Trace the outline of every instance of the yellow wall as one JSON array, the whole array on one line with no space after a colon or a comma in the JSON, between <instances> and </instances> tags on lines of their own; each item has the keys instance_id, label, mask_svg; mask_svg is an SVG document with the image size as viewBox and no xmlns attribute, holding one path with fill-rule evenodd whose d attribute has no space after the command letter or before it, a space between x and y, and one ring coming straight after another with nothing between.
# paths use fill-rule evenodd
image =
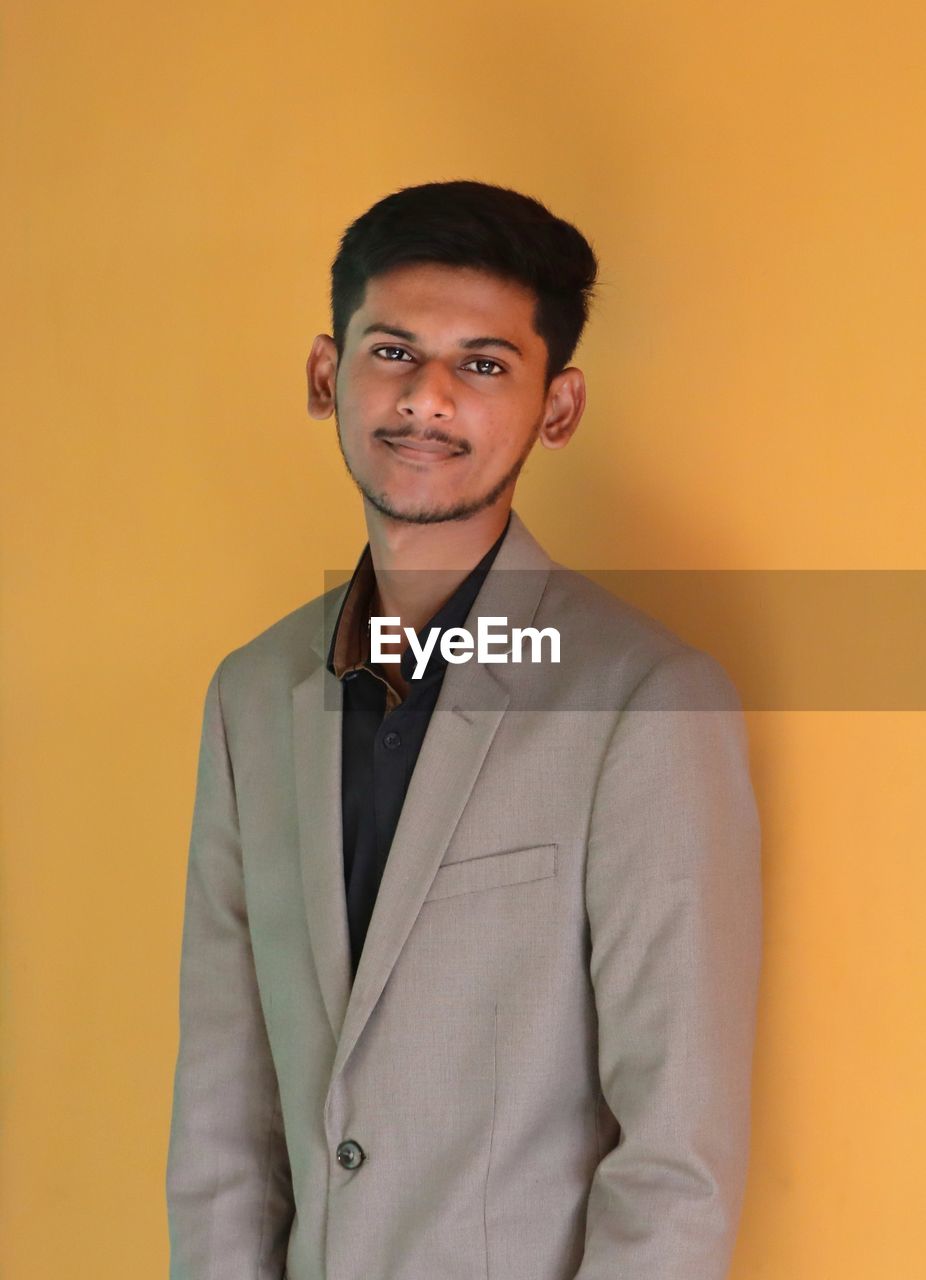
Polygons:
<instances>
[{"instance_id":1,"label":"yellow wall","mask_svg":"<svg viewBox=\"0 0 926 1280\"><path fill-rule=\"evenodd\" d=\"M602 298L580 353L591 401L578 435L564 454L538 450L522 477L515 506L552 555L576 567L788 569L923 568L925 479L923 431L924 15L920 3L585 0L459 5L353 0L352 4L6 0L3 10L2 156L5 310L3 521L3 912L4 1274L12 1279L166 1275L164 1190L183 885L204 685L220 656L322 589L325 568L351 568L364 539L359 499L343 471L332 426L304 416L303 363L313 335L327 329L327 267L345 224L388 190L419 181L470 176L530 191L587 231L603 260ZM921 1215L924 1192L924 825L921 798L926 726L922 711L749 711L753 763L764 827L767 940L756 1064L752 1166L733 1280L906 1280L926 1271ZM743 656L721 635L716 651L735 673Z\"/></svg>"}]
</instances>

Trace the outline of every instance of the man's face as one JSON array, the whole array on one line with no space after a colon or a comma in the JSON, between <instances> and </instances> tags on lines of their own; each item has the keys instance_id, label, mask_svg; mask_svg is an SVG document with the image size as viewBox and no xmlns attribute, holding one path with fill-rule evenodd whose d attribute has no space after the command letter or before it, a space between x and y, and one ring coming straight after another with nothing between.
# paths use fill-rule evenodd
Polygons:
<instances>
[{"instance_id":1,"label":"man's face","mask_svg":"<svg viewBox=\"0 0 926 1280\"><path fill-rule=\"evenodd\" d=\"M546 343L533 329L534 294L520 285L474 269L415 263L369 280L364 301L349 321L342 357L334 369L333 404L340 447L350 475L372 506L392 519L417 523L464 519L502 499L509 505L517 476L548 417L558 380L545 396ZM331 361L334 342L318 338L309 361L310 405L316 416L326 416L324 398L312 400L313 361Z\"/></svg>"}]
</instances>

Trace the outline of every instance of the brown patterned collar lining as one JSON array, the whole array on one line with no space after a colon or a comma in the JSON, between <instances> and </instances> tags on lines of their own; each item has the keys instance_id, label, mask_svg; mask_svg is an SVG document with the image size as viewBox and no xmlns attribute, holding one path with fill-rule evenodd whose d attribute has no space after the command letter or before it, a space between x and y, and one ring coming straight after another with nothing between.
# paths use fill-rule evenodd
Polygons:
<instances>
[{"instance_id":1,"label":"brown patterned collar lining","mask_svg":"<svg viewBox=\"0 0 926 1280\"><path fill-rule=\"evenodd\" d=\"M369 633L367 625L370 614L370 607L377 583L368 544L357 566L339 616L333 652L333 672L340 680L346 672L365 666L369 659Z\"/></svg>"}]
</instances>

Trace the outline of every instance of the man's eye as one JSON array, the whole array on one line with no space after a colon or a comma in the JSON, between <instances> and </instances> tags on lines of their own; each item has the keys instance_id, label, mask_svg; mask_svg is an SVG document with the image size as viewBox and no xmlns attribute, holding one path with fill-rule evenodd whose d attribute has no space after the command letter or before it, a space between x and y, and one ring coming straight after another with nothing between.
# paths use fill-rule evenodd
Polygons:
<instances>
[{"instance_id":1,"label":"man's eye","mask_svg":"<svg viewBox=\"0 0 926 1280\"><path fill-rule=\"evenodd\" d=\"M388 353L393 353L397 352L401 355L408 355L404 348L393 346L387 346L374 349L374 354L379 355L385 352ZM392 361L392 356L388 354L385 358ZM399 362L394 360L391 362Z\"/></svg>"},{"instance_id":2,"label":"man's eye","mask_svg":"<svg viewBox=\"0 0 926 1280\"><path fill-rule=\"evenodd\" d=\"M476 365L488 365L493 366L497 373L484 374L486 376L494 377L505 371L496 361L486 358L478 358L468 363ZM484 370L479 372L485 373Z\"/></svg>"}]
</instances>

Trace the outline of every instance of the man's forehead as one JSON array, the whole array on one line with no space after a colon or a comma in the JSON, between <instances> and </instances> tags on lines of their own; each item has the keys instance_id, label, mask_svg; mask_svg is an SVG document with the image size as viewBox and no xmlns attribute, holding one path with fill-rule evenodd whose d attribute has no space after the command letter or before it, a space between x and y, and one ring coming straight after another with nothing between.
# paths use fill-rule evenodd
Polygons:
<instances>
[{"instance_id":1,"label":"man's forehead","mask_svg":"<svg viewBox=\"0 0 926 1280\"><path fill-rule=\"evenodd\" d=\"M369 280L363 302L351 318L351 326L358 334L370 329L371 325L417 333L427 327L436 336L446 337L452 332L462 338L467 335L498 334L518 343L523 349L542 342L532 326L536 300L532 292L518 283L476 269L430 264L416 266L398 268Z\"/></svg>"}]
</instances>

